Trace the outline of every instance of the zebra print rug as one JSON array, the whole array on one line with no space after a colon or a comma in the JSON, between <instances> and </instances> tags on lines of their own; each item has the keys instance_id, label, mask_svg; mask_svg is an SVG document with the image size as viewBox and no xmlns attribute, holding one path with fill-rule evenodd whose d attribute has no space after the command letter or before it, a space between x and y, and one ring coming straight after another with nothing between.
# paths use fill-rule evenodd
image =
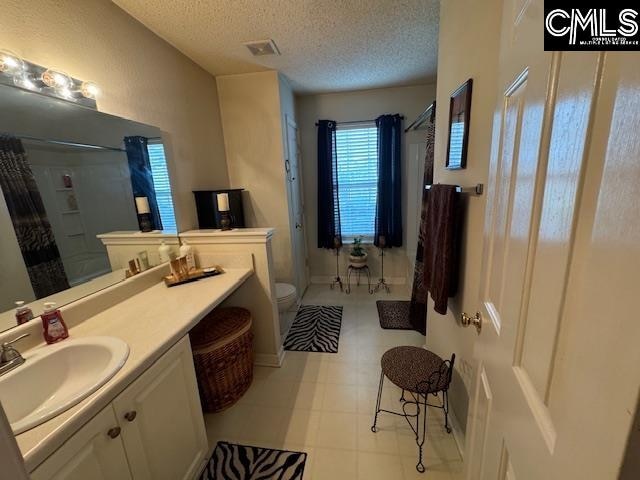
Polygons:
<instances>
[{"instance_id":1,"label":"zebra print rug","mask_svg":"<svg viewBox=\"0 0 640 480\"><path fill-rule=\"evenodd\" d=\"M199 480L248 480L269 479L298 480L302 479L306 460L306 453L240 445L219 441L205 469L201 475Z\"/></svg>"},{"instance_id":2,"label":"zebra print rug","mask_svg":"<svg viewBox=\"0 0 640 480\"><path fill-rule=\"evenodd\" d=\"M342 306L322 306L302 305L298 311L284 343L284 349L291 351L306 351L313 352L334 353L338 353L338 348L342 317Z\"/></svg>"}]
</instances>

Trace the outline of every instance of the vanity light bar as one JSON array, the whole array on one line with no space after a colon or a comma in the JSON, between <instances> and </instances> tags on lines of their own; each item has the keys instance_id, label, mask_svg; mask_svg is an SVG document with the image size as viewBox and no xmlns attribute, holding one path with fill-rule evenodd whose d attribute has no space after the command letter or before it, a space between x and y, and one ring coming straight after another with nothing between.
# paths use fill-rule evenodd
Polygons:
<instances>
[{"instance_id":1,"label":"vanity light bar","mask_svg":"<svg viewBox=\"0 0 640 480\"><path fill-rule=\"evenodd\" d=\"M92 108L97 110L96 98L99 94L99 89L96 84L74 78L62 71L44 67L27 61L8 50L0 50L0 84L15 86L26 90L69 101Z\"/></svg>"}]
</instances>

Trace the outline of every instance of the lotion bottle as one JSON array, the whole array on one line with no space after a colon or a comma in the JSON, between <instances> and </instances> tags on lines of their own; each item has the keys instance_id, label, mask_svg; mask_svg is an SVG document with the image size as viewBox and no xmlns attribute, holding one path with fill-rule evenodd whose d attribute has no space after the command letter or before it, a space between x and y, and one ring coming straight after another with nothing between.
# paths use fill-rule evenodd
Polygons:
<instances>
[{"instance_id":1,"label":"lotion bottle","mask_svg":"<svg viewBox=\"0 0 640 480\"><path fill-rule=\"evenodd\" d=\"M186 257L187 267L189 271L196 269L196 264L192 246L191 246L184 240L180 247L179 252L181 257Z\"/></svg>"},{"instance_id":2,"label":"lotion bottle","mask_svg":"<svg viewBox=\"0 0 640 480\"><path fill-rule=\"evenodd\" d=\"M56 302L44 302L44 312L41 316L43 327L43 335L45 340L49 345L65 339L69 336L67 327L63 319L60 311L56 307Z\"/></svg>"}]
</instances>

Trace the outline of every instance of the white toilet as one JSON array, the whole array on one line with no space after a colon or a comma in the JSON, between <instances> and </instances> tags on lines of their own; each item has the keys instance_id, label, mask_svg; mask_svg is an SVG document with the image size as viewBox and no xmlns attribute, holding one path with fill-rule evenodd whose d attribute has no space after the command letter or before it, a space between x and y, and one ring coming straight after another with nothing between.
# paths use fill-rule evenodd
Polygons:
<instances>
[{"instance_id":1,"label":"white toilet","mask_svg":"<svg viewBox=\"0 0 640 480\"><path fill-rule=\"evenodd\" d=\"M297 292L295 286L287 283L275 283L277 302L280 320L280 332L282 336L287 332L295 316L295 309L293 308L297 302Z\"/></svg>"}]
</instances>

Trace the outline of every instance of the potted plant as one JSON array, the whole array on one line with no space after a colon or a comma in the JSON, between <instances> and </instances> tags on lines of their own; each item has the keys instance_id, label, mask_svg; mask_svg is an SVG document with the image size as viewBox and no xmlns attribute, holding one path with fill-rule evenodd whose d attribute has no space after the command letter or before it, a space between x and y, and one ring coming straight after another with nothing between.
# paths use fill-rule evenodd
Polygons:
<instances>
[{"instance_id":1,"label":"potted plant","mask_svg":"<svg viewBox=\"0 0 640 480\"><path fill-rule=\"evenodd\" d=\"M349 256L349 261L351 266L355 268L363 268L367 263L367 253L364 248L362 244L362 237L355 237L353 240L352 247Z\"/></svg>"}]
</instances>

